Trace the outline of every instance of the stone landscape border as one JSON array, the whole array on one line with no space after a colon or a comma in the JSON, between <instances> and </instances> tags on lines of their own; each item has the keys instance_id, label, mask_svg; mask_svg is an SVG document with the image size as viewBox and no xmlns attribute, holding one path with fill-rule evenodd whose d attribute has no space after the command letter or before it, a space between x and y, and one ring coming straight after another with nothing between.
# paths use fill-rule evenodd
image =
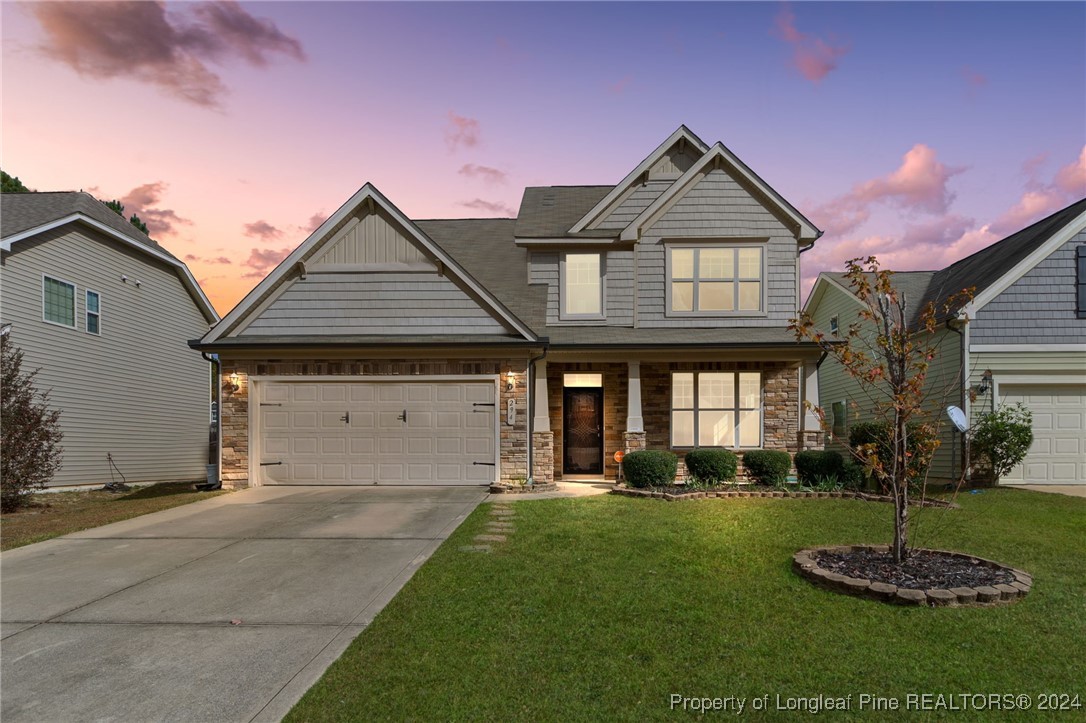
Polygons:
<instances>
[{"instance_id":1,"label":"stone landscape border","mask_svg":"<svg viewBox=\"0 0 1086 723\"><path fill-rule=\"evenodd\" d=\"M793 555L793 571L817 586L836 592L863 597L885 603L937 607L993 606L1012 603L1025 596L1031 591L1033 580L1029 573L989 560L958 552L916 549L915 552L931 552L971 561L987 567L1011 572L1015 580L1012 584L999 584L991 586L920 589L902 588L891 584L845 576L820 567L814 557L821 552L848 552L867 551L888 552L889 545L846 545L803 549Z\"/></svg>"},{"instance_id":2,"label":"stone landscape border","mask_svg":"<svg viewBox=\"0 0 1086 723\"><path fill-rule=\"evenodd\" d=\"M490 485L489 492L495 494L520 494L557 491L559 486L554 483L530 484L519 484L495 483Z\"/></svg>"},{"instance_id":3,"label":"stone landscape border","mask_svg":"<svg viewBox=\"0 0 1086 723\"><path fill-rule=\"evenodd\" d=\"M893 503L893 498L889 496L842 490L838 491L747 490L699 490L687 492L673 493L656 490L617 486L609 493L623 496L656 498L668 501L679 501L712 498L834 498ZM957 503L934 499L926 499L910 503L921 506L948 509L961 509Z\"/></svg>"}]
</instances>

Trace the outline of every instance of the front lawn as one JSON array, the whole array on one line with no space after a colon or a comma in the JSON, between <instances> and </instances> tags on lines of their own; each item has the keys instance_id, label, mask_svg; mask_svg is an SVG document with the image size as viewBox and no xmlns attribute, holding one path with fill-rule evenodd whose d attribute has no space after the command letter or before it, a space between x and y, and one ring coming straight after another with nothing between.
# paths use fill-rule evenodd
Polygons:
<instances>
[{"instance_id":1,"label":"front lawn","mask_svg":"<svg viewBox=\"0 0 1086 723\"><path fill-rule=\"evenodd\" d=\"M490 505L481 505L293 709L287 720L639 720L675 718L670 696L747 699L744 715L751 716L751 698L769 695L769 713L754 713L755 719L797 716L775 709L776 697L853 696L850 719L877 720L892 714L858 710L860 694L905 700L906 694L1065 693L1086 699L1086 500L1005 489L960 496L961 510L923 510L916 541L923 546L961 550L1027 570L1036 577L1032 592L1021 602L998 608L901 608L818 590L790 572L791 553L807 546L890 541L892 507L887 504L831 499L730 499L675 503L612 496L513 503L516 531L491 554L461 551L488 521ZM992 714L938 710L917 718L967 720ZM1038 712L1000 716L1031 720ZM1081 718L1086 706L1060 718Z\"/></svg>"},{"instance_id":2,"label":"front lawn","mask_svg":"<svg viewBox=\"0 0 1086 723\"><path fill-rule=\"evenodd\" d=\"M192 483L178 482L156 484L138 488L126 493L112 493L99 490L45 493L35 495L27 508L0 516L0 549L7 550L59 536L186 504L221 494L225 491L195 492Z\"/></svg>"}]
</instances>

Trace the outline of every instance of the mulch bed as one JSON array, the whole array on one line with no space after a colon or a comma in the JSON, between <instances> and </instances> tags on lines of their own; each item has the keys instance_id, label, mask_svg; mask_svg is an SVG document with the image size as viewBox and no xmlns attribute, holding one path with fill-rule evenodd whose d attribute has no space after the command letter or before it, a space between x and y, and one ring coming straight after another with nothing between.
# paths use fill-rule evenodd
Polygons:
<instances>
[{"instance_id":1,"label":"mulch bed","mask_svg":"<svg viewBox=\"0 0 1086 723\"><path fill-rule=\"evenodd\" d=\"M820 551L815 558L819 566L834 573L847 576L895 585L901 588L924 590L934 588L945 588L991 586L1014 583L1015 577L1011 571L987 566L976 560L952 556L937 551L923 550L914 551L900 566L894 562L891 553L877 550L855 550L850 552Z\"/></svg>"}]
</instances>

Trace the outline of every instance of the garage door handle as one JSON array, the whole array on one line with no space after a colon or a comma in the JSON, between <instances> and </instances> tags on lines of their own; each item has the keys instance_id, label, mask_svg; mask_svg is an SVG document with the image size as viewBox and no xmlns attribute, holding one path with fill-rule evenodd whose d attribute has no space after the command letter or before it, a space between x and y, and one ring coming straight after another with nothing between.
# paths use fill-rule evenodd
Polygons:
<instances>
[{"instance_id":1,"label":"garage door handle","mask_svg":"<svg viewBox=\"0 0 1086 723\"><path fill-rule=\"evenodd\" d=\"M405 424L407 421L407 411L408 410L404 409L401 415L398 415L397 419L404 422Z\"/></svg>"},{"instance_id":2,"label":"garage door handle","mask_svg":"<svg viewBox=\"0 0 1086 723\"><path fill-rule=\"evenodd\" d=\"M278 461L274 462L268 462L260 463L260 466L272 466L281 465L284 463L281 461Z\"/></svg>"},{"instance_id":3,"label":"garage door handle","mask_svg":"<svg viewBox=\"0 0 1086 723\"><path fill-rule=\"evenodd\" d=\"M496 463L474 461L472 464L475 466L496 466Z\"/></svg>"},{"instance_id":4,"label":"garage door handle","mask_svg":"<svg viewBox=\"0 0 1086 723\"><path fill-rule=\"evenodd\" d=\"M350 414L348 410L340 419L342 421L349 424L350 422Z\"/></svg>"}]
</instances>

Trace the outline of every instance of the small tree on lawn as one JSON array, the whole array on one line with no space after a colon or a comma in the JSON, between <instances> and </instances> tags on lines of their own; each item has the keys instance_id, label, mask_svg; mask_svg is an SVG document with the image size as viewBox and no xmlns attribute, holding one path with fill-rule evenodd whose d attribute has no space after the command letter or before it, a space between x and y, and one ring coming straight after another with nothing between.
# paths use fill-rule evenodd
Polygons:
<instances>
[{"instance_id":1,"label":"small tree on lawn","mask_svg":"<svg viewBox=\"0 0 1086 723\"><path fill-rule=\"evenodd\" d=\"M880 441L850 446L843 440L850 452L892 496L895 504L893 558L900 564L908 555L909 491L922 485L939 442L936 426L923 412L928 372L937 351L936 326L945 315L956 312L972 297L969 289L952 295L937 307L930 302L915 316L914 301L892 286L893 271L880 269L876 257L848 260L845 277L853 294L864 306L841 340L827 337L815 327L811 318L805 311L790 325L798 340L814 341L854 379L872 402L872 414L888 431ZM824 429L828 429L824 409L814 408Z\"/></svg>"},{"instance_id":2,"label":"small tree on lawn","mask_svg":"<svg viewBox=\"0 0 1086 723\"><path fill-rule=\"evenodd\" d=\"M0 429L3 438L0 447L0 508L4 512L14 511L24 503L28 494L44 487L60 466L62 449L58 446L62 436L59 426L60 412L48 408L48 393L37 391L33 380L37 372L24 373L21 368L24 354L4 335L0 339Z\"/></svg>"}]
</instances>

